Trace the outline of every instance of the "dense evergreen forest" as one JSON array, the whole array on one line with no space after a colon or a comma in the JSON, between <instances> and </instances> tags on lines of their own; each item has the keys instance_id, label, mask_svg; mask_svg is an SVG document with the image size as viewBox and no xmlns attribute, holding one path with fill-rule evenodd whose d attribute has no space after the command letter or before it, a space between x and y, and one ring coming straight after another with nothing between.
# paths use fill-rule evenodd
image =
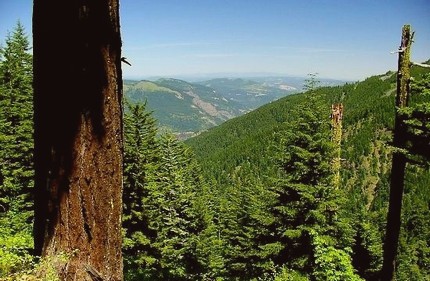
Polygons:
<instances>
[{"instance_id":1,"label":"dense evergreen forest","mask_svg":"<svg viewBox=\"0 0 430 281\"><path fill-rule=\"evenodd\" d=\"M158 131L154 117L144 104L124 103L124 142L123 235L124 280L378 280L381 268L387 213L392 153L394 149L391 145L395 111L396 73L388 72L359 82L333 87L319 87L317 75L309 75L304 93L289 96L227 122L183 143L171 135ZM19 23L0 49L0 280L57 280L54 269L56 260L41 260L33 256L33 124L32 59L28 38ZM404 109L412 133L420 136L421 143L411 143L406 152L413 160L407 164L402 213L402 226L397 261L396 280L430 280L430 188L429 152L430 70L415 65L411 70L413 79L410 107ZM331 104L343 103L341 144L334 142ZM64 253L64 260L74 253ZM334 164L338 158L340 166Z\"/></svg>"}]
</instances>

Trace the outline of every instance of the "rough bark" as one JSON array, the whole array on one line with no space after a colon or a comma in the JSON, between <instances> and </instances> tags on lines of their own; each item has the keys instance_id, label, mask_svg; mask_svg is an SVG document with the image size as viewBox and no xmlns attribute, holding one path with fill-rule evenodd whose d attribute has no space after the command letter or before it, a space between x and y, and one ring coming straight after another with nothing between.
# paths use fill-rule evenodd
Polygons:
<instances>
[{"instance_id":1,"label":"rough bark","mask_svg":"<svg viewBox=\"0 0 430 281\"><path fill-rule=\"evenodd\" d=\"M406 155L400 151L395 151L393 155L392 164L390 188L389 208L387 218L386 236L384 244L383 265L381 272L381 280L386 281L395 280L395 266L401 223L401 213L405 171L407 160ZM396 107L399 108L406 107L408 104L410 89L410 48L412 41L411 29L409 25L404 25L402 31L402 37L399 49L397 84ZM402 116L396 113L393 141L394 147L401 149L405 148L407 137L406 125Z\"/></svg>"},{"instance_id":2,"label":"rough bark","mask_svg":"<svg viewBox=\"0 0 430 281\"><path fill-rule=\"evenodd\" d=\"M60 253L69 255L68 259L56 268L62 280L122 280L121 229L122 193L122 95L121 46L118 0L74 0L56 1L34 0L33 14L35 142L35 215L34 234L36 254L53 258Z\"/></svg>"}]
</instances>

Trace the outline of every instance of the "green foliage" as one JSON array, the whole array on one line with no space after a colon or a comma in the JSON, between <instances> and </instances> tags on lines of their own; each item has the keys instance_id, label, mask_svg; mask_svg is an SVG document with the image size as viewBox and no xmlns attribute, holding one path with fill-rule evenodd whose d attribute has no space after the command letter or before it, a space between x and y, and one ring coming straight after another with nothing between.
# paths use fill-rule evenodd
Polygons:
<instances>
[{"instance_id":1,"label":"green foliage","mask_svg":"<svg viewBox=\"0 0 430 281\"><path fill-rule=\"evenodd\" d=\"M407 145L408 153L412 154L412 157L427 158L420 161L425 162L430 160L430 85L430 73L421 76L421 79L412 84L411 106L406 107L399 110L400 115L405 119L404 121L407 127L408 143Z\"/></svg>"},{"instance_id":2,"label":"green foliage","mask_svg":"<svg viewBox=\"0 0 430 281\"><path fill-rule=\"evenodd\" d=\"M153 245L159 249L161 256L160 264L162 269L165 271L164 278L188 279L192 278L192 274L199 271L199 267L195 253L195 245L196 235L203 229L196 209L193 201L197 196L202 183L197 172L196 166L189 151L171 135L161 137L161 149L162 153L160 167L159 171L148 185L149 189L153 191L153 210L152 208L153 216L150 224L158 233Z\"/></svg>"},{"instance_id":3,"label":"green foliage","mask_svg":"<svg viewBox=\"0 0 430 281\"><path fill-rule=\"evenodd\" d=\"M430 128L429 124L430 120L430 73L423 73L418 70L413 71L412 95L409 102L409 106L403 109L398 109L399 113L405 124L407 132L407 139L406 152L410 161L407 167L406 172L405 186L402 213L402 226L399 244L400 251L397 259L398 267L396 274L397 280L426 280L430 275L429 265L430 259L430 231L428 231L430 224L430 215L429 211L430 201L430 194L427 190L430 185ZM425 185L427 189L422 189Z\"/></svg>"},{"instance_id":4,"label":"green foliage","mask_svg":"<svg viewBox=\"0 0 430 281\"><path fill-rule=\"evenodd\" d=\"M273 189L278 201L272 206L273 212L276 238L282 247L279 253L275 253L274 260L280 265L285 264L287 267L303 274L309 274L319 280L358 280L351 264L350 252L345 252L351 242L351 232L346 219L342 217L341 209L347 199L344 193L331 185L334 174L331 164L334 156L334 146L330 139L330 122L329 115L316 97L315 90L317 82L312 74L307 84L308 91L305 97L305 101L297 107L295 113L296 119L287 123L284 130L279 135L276 142L280 144L276 154L276 158L281 171L280 178Z\"/></svg>"},{"instance_id":5,"label":"green foliage","mask_svg":"<svg viewBox=\"0 0 430 281\"><path fill-rule=\"evenodd\" d=\"M383 75L370 77L364 81L335 87L322 87L315 90L315 97L322 106L326 108L343 97L344 110L342 149L341 189L333 194L329 186L320 190L324 194L332 194L334 199L343 197L337 210L341 212L338 216L341 220L339 229L343 229L341 225L347 223L347 233L334 237L345 237L344 245L352 249L348 254L352 257L352 264L359 275L367 280L376 280L382 261L382 244L384 239L392 149L390 145L394 120L395 72L388 72ZM304 162L314 154L297 148L287 149L287 139L313 139L304 137L301 129L292 130L287 128L306 115L306 107L299 107L308 98L305 93L288 97L264 106L241 117L233 119L196 137L186 141L194 150L201 163L204 174L207 178L216 178L220 185L221 190L233 171L245 161L253 168L253 176L261 179L264 186L275 185L266 178L278 176L272 160L276 154L277 164L294 157ZM418 280L424 280L430 275L426 272L428 255L428 232L418 225L427 226L428 216L430 176L426 163L425 157L416 157L414 153L411 158L418 163L424 164L422 168L409 168L406 175L407 188L404 195L403 220L398 261L398 280L411 280L406 276L414 276ZM318 192L306 196L310 191L303 185L289 183L291 192L297 196L297 206L289 208L278 208L278 212L284 212L287 217L303 217L303 221L312 218L317 222L324 221L324 216L319 216L320 211L313 211L306 218L305 213L297 214ZM412 66L411 73L414 79L410 108L423 108L421 104L429 101L428 96L419 93L425 92L428 69ZM306 174L313 170L303 164L286 165L289 170L296 168L301 173L288 175L277 186L286 185L285 179L304 179ZM285 242L270 241L261 247L268 259L277 253L281 253ZM308 245L313 245L309 235L303 237L304 229L285 229L285 237L298 240L301 236ZM281 151L271 148L268 143L274 143L276 148L282 142L285 148ZM415 148L422 148L421 152L428 151L428 144L422 142ZM317 232L319 236L326 237L326 233ZM298 272L292 268L287 266L288 271ZM273 134L282 130L285 134ZM329 116L327 112L320 116ZM309 260L314 257L309 253ZM428 140L428 136L421 140Z\"/></svg>"},{"instance_id":6,"label":"green foliage","mask_svg":"<svg viewBox=\"0 0 430 281\"><path fill-rule=\"evenodd\" d=\"M33 246L31 235L32 205L30 195L33 185L33 145L32 134L33 130L32 121L32 56L29 52L29 42L21 24L18 22L14 32L6 37L5 46L0 48L0 176L0 278L28 267L32 260L30 253Z\"/></svg>"},{"instance_id":7,"label":"green foliage","mask_svg":"<svg viewBox=\"0 0 430 281\"><path fill-rule=\"evenodd\" d=\"M31 235L31 230L24 226L20 231L13 231L17 228L15 223L20 222L22 218L19 219L19 214L10 215L7 219L5 215L0 220L1 229L0 227L0 278L10 275L28 268L32 265L33 257L28 253L33 243L33 239ZM14 220L10 220L11 217Z\"/></svg>"},{"instance_id":8,"label":"green foliage","mask_svg":"<svg viewBox=\"0 0 430 281\"><path fill-rule=\"evenodd\" d=\"M158 131L156 121L147 110L147 104L128 104L124 118L124 181L123 248L126 280L362 280L375 280L380 269L387 207L392 135L394 109L395 76L389 71L383 75L371 77L364 81L335 87L318 87L316 75L310 75L305 88L308 92L287 97L227 122L186 142L193 147L200 164L188 147L172 136ZM67 261L61 257L36 262L31 253L33 247L31 234L33 173L32 110L32 68L28 41L20 24L0 49L0 191L0 280L57 280L53 269ZM414 80L410 106L401 111L408 126L408 157L413 161L407 167L397 274L397 280L428 280L430 259L430 205L429 134L429 71L416 66L410 70ZM134 102L141 98L141 90L152 92L161 104L184 97L189 103L182 108L187 111L197 92L206 98L213 94L213 88L171 79L164 79L156 82L131 82L125 87ZM334 149L330 139L329 107L334 102L338 102L341 97L345 108L343 123L341 188L332 187ZM246 80L231 80L241 86L240 92L260 94L266 90ZM176 118L177 122L194 121L197 114L189 118ZM219 101L218 110L225 110L227 105ZM227 83L220 80L218 88Z\"/></svg>"},{"instance_id":9,"label":"green foliage","mask_svg":"<svg viewBox=\"0 0 430 281\"><path fill-rule=\"evenodd\" d=\"M275 84L271 84L270 79L265 80L261 79L259 82L257 78L251 80L238 78L218 78L206 81L199 82L199 84L207 86L213 89L228 101L228 103L237 108L239 112L247 112L258 107L290 94L295 92L282 89Z\"/></svg>"},{"instance_id":10,"label":"green foliage","mask_svg":"<svg viewBox=\"0 0 430 281\"><path fill-rule=\"evenodd\" d=\"M315 266L313 277L317 280L321 280L340 281L345 280L358 281L363 280L355 274L355 271L351 263L350 253L352 252L350 248L337 248L333 246L332 237L326 236L321 236L316 233L316 231L311 231L312 243L315 248L314 252Z\"/></svg>"},{"instance_id":11,"label":"green foliage","mask_svg":"<svg viewBox=\"0 0 430 281\"><path fill-rule=\"evenodd\" d=\"M397 274L397 280L427 280L430 275L430 271L429 267L430 261L430 211L429 207L430 197L429 191L420 189L421 186L430 186L430 170L417 167L409 166L407 171L410 181L405 181L405 190L402 211L402 223L403 225L400 237L399 246L399 255L397 261L398 265Z\"/></svg>"},{"instance_id":12,"label":"green foliage","mask_svg":"<svg viewBox=\"0 0 430 281\"><path fill-rule=\"evenodd\" d=\"M200 212L197 203L203 187L203 183L199 174L199 170L189 150L172 136L165 134L158 136L155 122L150 113L145 110L145 104L129 104L125 120L124 190L124 214L123 218L125 267L127 280L188 280L201 271L196 249L198 241L198 234L203 230L205 221Z\"/></svg>"},{"instance_id":13,"label":"green foliage","mask_svg":"<svg viewBox=\"0 0 430 281\"><path fill-rule=\"evenodd\" d=\"M61 281L60 277L58 276L59 268L63 267L68 261L70 257L70 254L61 253L57 255L43 258L36 262L32 262L27 265L26 268L23 268L18 272L13 273L1 279L0 280L5 281L13 281L17 280L22 281Z\"/></svg>"},{"instance_id":14,"label":"green foliage","mask_svg":"<svg viewBox=\"0 0 430 281\"><path fill-rule=\"evenodd\" d=\"M226 279L232 279L250 280L258 277L270 270L273 266L273 262L267 257L267 252L262 249L266 237L269 236L269 227L273 220L267 213L271 204L271 195L259 179L254 177L252 168L248 163L243 163L243 165L236 168L234 172L230 175L229 182L224 185L223 189L223 193L220 198L220 207L217 220L218 225L220 229L220 237L224 244L224 254L226 275Z\"/></svg>"},{"instance_id":15,"label":"green foliage","mask_svg":"<svg viewBox=\"0 0 430 281\"><path fill-rule=\"evenodd\" d=\"M278 84L274 84L267 81L255 81L239 79L229 79L216 79L195 83L191 83L176 79L160 79L156 81L124 81L124 92L126 97L133 102L138 103L148 102L147 108L154 111L154 116L157 120L161 128L167 128L176 133L183 133L184 136L197 133L220 124L229 119L250 111L262 105L292 93L295 91L281 89Z\"/></svg>"},{"instance_id":16,"label":"green foliage","mask_svg":"<svg viewBox=\"0 0 430 281\"><path fill-rule=\"evenodd\" d=\"M213 89L202 85L192 84L181 80L173 79L161 79L154 82L146 81L134 82L126 81L124 87L125 95L131 102L138 103L147 103L147 108L154 111L153 114L161 128L165 128L177 133L196 133L223 122L229 118L239 114L238 110L219 95L215 93Z\"/></svg>"},{"instance_id":17,"label":"green foliage","mask_svg":"<svg viewBox=\"0 0 430 281\"><path fill-rule=\"evenodd\" d=\"M28 53L29 49L29 43L22 26L19 22L13 34L8 36L6 40L6 47L0 49L0 147L2 147L0 154L0 205L5 211L11 208L17 197L23 197L28 196L33 184L32 155L33 148L32 135L33 130L32 125L32 56ZM9 199L14 197L14 201ZM17 204L22 204L25 202L20 202ZM23 200L27 198L19 198Z\"/></svg>"},{"instance_id":18,"label":"green foliage","mask_svg":"<svg viewBox=\"0 0 430 281\"><path fill-rule=\"evenodd\" d=\"M296 271L291 270L285 267L282 267L280 272L276 274L273 280L276 281L307 281L311 280L306 276Z\"/></svg>"},{"instance_id":19,"label":"green foliage","mask_svg":"<svg viewBox=\"0 0 430 281\"><path fill-rule=\"evenodd\" d=\"M155 250L151 247L148 227L148 216L146 213L146 200L148 200L148 191L146 187L148 174L157 169L159 146L156 140L157 131L155 125L155 121L145 109L145 105L134 105L128 104L128 110L124 118L124 137L125 141L124 150L124 166L123 213L124 240L123 244L124 258L124 266L127 273L125 277L136 275L142 278L150 278L151 274L155 271L154 264L157 259L153 256ZM131 281L134 278L129 277Z\"/></svg>"},{"instance_id":20,"label":"green foliage","mask_svg":"<svg viewBox=\"0 0 430 281\"><path fill-rule=\"evenodd\" d=\"M376 280L382 264L382 236L383 230L378 228L383 223L379 222L386 219L382 216L386 213L369 212L362 208L359 211L357 206L355 209L355 215L352 215L352 220L355 232L354 243L351 254L353 259L353 264L359 275L366 280Z\"/></svg>"}]
</instances>

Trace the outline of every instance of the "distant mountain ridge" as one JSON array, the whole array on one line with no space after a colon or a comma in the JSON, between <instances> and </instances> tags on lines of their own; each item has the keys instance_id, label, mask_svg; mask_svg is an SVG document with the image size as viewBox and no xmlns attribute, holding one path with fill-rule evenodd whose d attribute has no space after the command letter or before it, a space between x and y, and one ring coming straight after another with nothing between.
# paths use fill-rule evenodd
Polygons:
<instances>
[{"instance_id":1,"label":"distant mountain ridge","mask_svg":"<svg viewBox=\"0 0 430 281\"><path fill-rule=\"evenodd\" d=\"M137 81L131 80L124 80L124 90L125 96L131 103L147 103L148 109L154 112L154 116L158 121L160 127L173 132L183 139L197 134L212 127L216 126L234 117L240 116L261 106L286 96L300 91L305 78L257 77L255 78L219 78L191 83L183 80L170 78L161 78L154 81L146 80ZM341 84L343 81L327 80L327 84Z\"/></svg>"},{"instance_id":2,"label":"distant mountain ridge","mask_svg":"<svg viewBox=\"0 0 430 281\"><path fill-rule=\"evenodd\" d=\"M294 94L265 105L245 115L230 120L195 137L185 140L186 144L191 146L202 166L202 170L216 179L220 175L211 173L215 171L231 171L244 162L249 162L260 170L266 172L267 160L261 155L269 155L268 149L274 133L282 128L283 123L295 118L293 109L303 102L306 94ZM394 123L394 111L396 87L396 74L393 70L383 74L373 76L361 81L333 86L327 86L327 82L321 81L323 86L317 89L316 93L326 106L328 118L331 105L342 100L345 109L343 122L344 140L343 146L351 148L344 150L344 159L351 158L355 161L365 152L372 158L369 147L379 145L373 143L383 137L377 134L383 135L391 130ZM426 68L413 66L410 73L414 79L421 79L424 74L430 71ZM359 167L361 164L353 163Z\"/></svg>"},{"instance_id":3,"label":"distant mountain ridge","mask_svg":"<svg viewBox=\"0 0 430 281\"><path fill-rule=\"evenodd\" d=\"M127 99L133 103L147 103L148 109L152 111L161 128L169 130L175 133L179 133L187 135L192 135L200 131L219 124L239 114L234 105L230 105L230 103L212 89L201 85L195 85L181 80L173 79L160 79L156 81L125 81L124 86L124 92Z\"/></svg>"}]
</instances>

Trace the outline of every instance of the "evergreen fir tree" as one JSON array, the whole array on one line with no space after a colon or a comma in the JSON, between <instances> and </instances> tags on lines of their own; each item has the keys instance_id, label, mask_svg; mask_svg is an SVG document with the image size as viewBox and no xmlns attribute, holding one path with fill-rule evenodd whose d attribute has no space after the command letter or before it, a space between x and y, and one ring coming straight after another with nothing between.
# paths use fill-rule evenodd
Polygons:
<instances>
[{"instance_id":1,"label":"evergreen fir tree","mask_svg":"<svg viewBox=\"0 0 430 281\"><path fill-rule=\"evenodd\" d=\"M20 269L31 261L30 251L33 246L31 234L32 206L31 194L33 187L33 113L32 99L33 95L32 86L32 56L29 52L30 44L22 25L18 22L14 32L7 36L4 47L0 47L0 170L0 277L13 271Z\"/></svg>"},{"instance_id":2,"label":"evergreen fir tree","mask_svg":"<svg viewBox=\"0 0 430 281\"><path fill-rule=\"evenodd\" d=\"M203 184L198 167L191 152L173 136L168 134L158 134L155 122L150 113L146 111L144 104L128 105L128 109L125 119L125 129L124 212L123 225L125 234L124 241L124 247L126 274L126 280L194 280L203 270L197 253L198 235L205 227L204 214L199 213L199 200L203 188Z\"/></svg>"},{"instance_id":3,"label":"evergreen fir tree","mask_svg":"<svg viewBox=\"0 0 430 281\"><path fill-rule=\"evenodd\" d=\"M202 224L196 211L195 200L199 196L201 187L201 178L193 172L195 163L189 150L172 135L166 134L161 137L161 152L160 167L156 174L154 179L149 183L149 188L153 195L153 207L150 211L153 216L149 226L158 233L153 244L159 250L161 271L163 280L193 280L195 274L200 273L200 267L196 253L196 242L197 236L202 230Z\"/></svg>"},{"instance_id":4,"label":"evergreen fir tree","mask_svg":"<svg viewBox=\"0 0 430 281\"><path fill-rule=\"evenodd\" d=\"M430 161L430 73L428 73L423 75L423 77L411 85L411 105L400 110L400 114L404 116L407 127L407 135L408 141L407 146L408 152L412 158L417 157L416 161L421 162L420 165L427 166Z\"/></svg>"},{"instance_id":5,"label":"evergreen fir tree","mask_svg":"<svg viewBox=\"0 0 430 281\"><path fill-rule=\"evenodd\" d=\"M28 39L25 34L23 26L18 22L17 26L13 34L8 36L6 40L6 46L0 49L0 145L2 148L0 154L0 198L2 198L2 209L7 210L13 208L13 204L17 203L17 197L28 202L30 201L28 197L33 187L33 164L32 160L33 150L33 143L32 136L33 130L32 109L32 56L29 52L30 48ZM31 209L27 202L26 211ZM15 199L10 202L7 197Z\"/></svg>"},{"instance_id":6,"label":"evergreen fir tree","mask_svg":"<svg viewBox=\"0 0 430 281\"><path fill-rule=\"evenodd\" d=\"M155 236L155 232L149 229L148 212L149 199L148 182L151 174L155 173L159 166L158 162L160 155L159 143L156 137L157 135L156 121L146 109L146 104L133 104L127 103L127 109L124 118L124 166L123 217L124 239L123 245L125 276L127 280L150 280L157 270L155 266L156 262L156 251L151 244Z\"/></svg>"},{"instance_id":7,"label":"evergreen fir tree","mask_svg":"<svg viewBox=\"0 0 430 281\"><path fill-rule=\"evenodd\" d=\"M269 227L273 220L268 213L268 209L271 204L271 198L270 193L261 182L259 178L255 177L253 170L248 162L244 162L233 171L230 176L230 182L224 188L223 200L221 201L219 222L220 226L220 237L224 243L225 275L227 279L251 280L257 278L270 271L273 267L272 261L266 256L266 252L262 248L266 237L269 236Z\"/></svg>"},{"instance_id":8,"label":"evergreen fir tree","mask_svg":"<svg viewBox=\"0 0 430 281\"><path fill-rule=\"evenodd\" d=\"M342 217L341 210L345 197L342 190L332 187L333 171L331 165L334 154L333 145L330 140L330 123L329 114L320 103L320 99L315 95L314 90L317 84L315 76L311 75L306 85L307 92L306 101L296 109L298 118L286 124L286 129L279 137L279 156L278 161L282 176L277 180L274 190L277 201L273 208L272 212L275 221L274 226L276 238L271 244L276 251L273 258L278 265L285 265L291 270L305 274L317 280L360 280L353 271L350 258L350 246L351 241L348 224Z\"/></svg>"}]
</instances>

